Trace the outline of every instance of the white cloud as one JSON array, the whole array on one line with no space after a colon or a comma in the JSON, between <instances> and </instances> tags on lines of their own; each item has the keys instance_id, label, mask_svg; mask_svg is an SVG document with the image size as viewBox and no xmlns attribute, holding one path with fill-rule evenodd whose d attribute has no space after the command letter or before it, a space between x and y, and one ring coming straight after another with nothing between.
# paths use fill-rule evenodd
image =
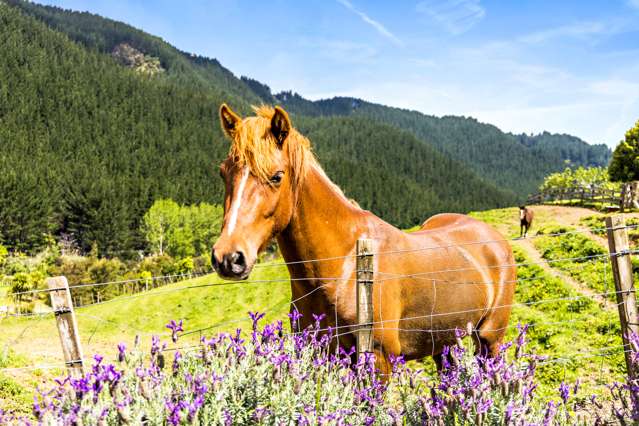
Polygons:
<instances>
[{"instance_id":1,"label":"white cloud","mask_svg":"<svg viewBox=\"0 0 639 426\"><path fill-rule=\"evenodd\" d=\"M629 30L625 22L619 21L588 21L586 22L579 22L534 32L519 38L518 41L529 44L541 44L553 39L562 38L571 38L583 40L598 36L613 35Z\"/></svg>"},{"instance_id":2,"label":"white cloud","mask_svg":"<svg viewBox=\"0 0 639 426\"><path fill-rule=\"evenodd\" d=\"M363 12L355 8L349 0L336 0L341 4L352 12L359 16L365 23L371 26L380 34L390 40L395 44L399 46L404 46L403 42L391 32L381 23L371 18Z\"/></svg>"},{"instance_id":3,"label":"white cloud","mask_svg":"<svg viewBox=\"0 0 639 426\"><path fill-rule=\"evenodd\" d=\"M417 12L429 17L444 27L450 34L457 35L463 33L469 30L476 24L484 18L486 13L479 0L448 0L444 1L430 0L426 0L417 4L416 8Z\"/></svg>"}]
</instances>

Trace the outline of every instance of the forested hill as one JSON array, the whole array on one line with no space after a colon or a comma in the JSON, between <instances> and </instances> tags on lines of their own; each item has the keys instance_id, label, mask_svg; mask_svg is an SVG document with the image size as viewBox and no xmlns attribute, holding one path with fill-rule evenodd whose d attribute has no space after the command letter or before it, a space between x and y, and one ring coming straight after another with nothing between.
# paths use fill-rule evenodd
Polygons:
<instances>
[{"instance_id":1,"label":"forested hill","mask_svg":"<svg viewBox=\"0 0 639 426\"><path fill-rule=\"evenodd\" d=\"M222 102L229 102L238 110L248 112L250 104L260 101L256 91L213 60L192 57L149 35L122 24L85 13L74 13L27 3L0 1L0 210L0 242L12 248L28 251L40 248L48 235L72 237L85 252L95 243L102 255L122 255L144 247L139 230L142 216L155 199L171 198L181 203L221 202L223 187L214 168L225 156L228 146L219 129L216 110ZM411 226L440 211L469 211L513 204L515 195L483 180L459 162L417 139L413 134L365 117L311 117L296 113L293 124L309 136L328 175L363 206L399 226ZM121 60L125 63L141 61L143 66L123 66Z\"/></svg>"},{"instance_id":2,"label":"forested hill","mask_svg":"<svg viewBox=\"0 0 639 426\"><path fill-rule=\"evenodd\" d=\"M434 117L418 112L371 103L356 98L340 97L324 100L310 101L293 92L283 92L272 96L267 86L256 92L267 102L272 102L271 98L298 113L311 116L363 116L407 130L424 142L433 145L441 152L462 162L481 176L497 185L521 195L535 191L544 176L550 173L567 167L588 166L607 166L612 153L606 145L590 145L575 136L544 133L535 136L515 135L503 132L493 125L482 123L473 118L454 116ZM245 79L248 84L255 88L257 82Z\"/></svg>"}]
</instances>

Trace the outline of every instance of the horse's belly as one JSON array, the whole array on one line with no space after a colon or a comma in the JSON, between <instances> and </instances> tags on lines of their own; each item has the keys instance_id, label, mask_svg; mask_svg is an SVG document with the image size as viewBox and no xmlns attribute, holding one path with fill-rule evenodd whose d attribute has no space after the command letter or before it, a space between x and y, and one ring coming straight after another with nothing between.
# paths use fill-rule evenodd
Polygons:
<instances>
[{"instance_id":1,"label":"horse's belly","mask_svg":"<svg viewBox=\"0 0 639 426\"><path fill-rule=\"evenodd\" d=\"M466 331L468 327L474 328L490 310L490 304L487 292L484 285L442 283L436 284L430 283L426 285L413 285L404 307L398 326L398 335L401 347L401 352L409 359L420 358L424 356L440 353L443 346L455 343L455 329Z\"/></svg>"}]
</instances>

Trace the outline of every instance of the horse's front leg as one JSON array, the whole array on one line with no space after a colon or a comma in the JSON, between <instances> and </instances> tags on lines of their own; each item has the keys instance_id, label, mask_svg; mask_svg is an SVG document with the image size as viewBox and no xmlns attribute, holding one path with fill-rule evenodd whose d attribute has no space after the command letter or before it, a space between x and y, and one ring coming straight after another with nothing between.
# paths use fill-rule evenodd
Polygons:
<instances>
[{"instance_id":1,"label":"horse's front leg","mask_svg":"<svg viewBox=\"0 0 639 426\"><path fill-rule=\"evenodd\" d=\"M391 378L392 372L392 365L387 355L383 350L379 349L374 349L373 353L375 357L375 368L378 372L382 381L387 382Z\"/></svg>"}]
</instances>

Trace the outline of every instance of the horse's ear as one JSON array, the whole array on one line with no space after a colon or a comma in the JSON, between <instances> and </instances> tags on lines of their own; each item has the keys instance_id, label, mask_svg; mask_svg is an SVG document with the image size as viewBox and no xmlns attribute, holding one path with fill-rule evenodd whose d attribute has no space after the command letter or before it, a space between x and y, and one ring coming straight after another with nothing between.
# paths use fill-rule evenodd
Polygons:
<instances>
[{"instance_id":1,"label":"horse's ear","mask_svg":"<svg viewBox=\"0 0 639 426\"><path fill-rule=\"evenodd\" d=\"M233 139L238 124L241 120L241 118L231 110L225 102L221 106L219 111L221 126L226 135Z\"/></svg>"},{"instance_id":2,"label":"horse's ear","mask_svg":"<svg viewBox=\"0 0 639 426\"><path fill-rule=\"evenodd\" d=\"M291 129L291 123L287 112L282 108L276 105L274 114L271 121L271 131L276 139L278 144L282 144L289 134Z\"/></svg>"}]
</instances>

